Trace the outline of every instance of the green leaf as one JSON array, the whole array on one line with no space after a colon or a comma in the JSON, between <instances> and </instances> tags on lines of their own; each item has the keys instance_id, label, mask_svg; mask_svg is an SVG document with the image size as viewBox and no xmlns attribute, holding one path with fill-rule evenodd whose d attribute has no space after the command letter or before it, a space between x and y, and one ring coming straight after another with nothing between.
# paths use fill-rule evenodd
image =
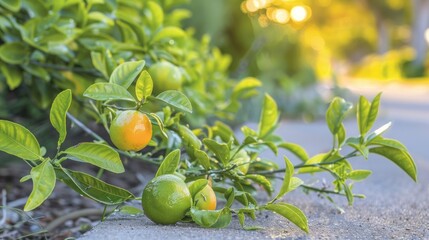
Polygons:
<instances>
[{"instance_id":1,"label":"green leaf","mask_svg":"<svg viewBox=\"0 0 429 240\"><path fill-rule=\"evenodd\" d=\"M361 138L357 137L359 138L353 137L351 137L346 140L346 144L355 149L359 151L365 159L368 159L369 150L366 145L361 144Z\"/></svg>"},{"instance_id":2,"label":"green leaf","mask_svg":"<svg viewBox=\"0 0 429 240\"><path fill-rule=\"evenodd\" d=\"M309 165L316 164L320 163L324 161L328 158L329 158L329 153L320 153L322 154L318 154L308 159L305 163L305 165ZM306 167L304 168L300 168L298 172L299 173L311 173L316 172L321 170L317 167Z\"/></svg>"},{"instance_id":3,"label":"green leaf","mask_svg":"<svg viewBox=\"0 0 429 240\"><path fill-rule=\"evenodd\" d=\"M28 175L24 176L19 180L21 182L19 183L25 182L31 179L31 175Z\"/></svg>"},{"instance_id":4,"label":"green leaf","mask_svg":"<svg viewBox=\"0 0 429 240\"><path fill-rule=\"evenodd\" d=\"M167 38L169 39L173 38L182 38L186 36L186 34L181 28L173 26L168 26L170 27L165 27L160 29L153 37L151 42L154 43Z\"/></svg>"},{"instance_id":5,"label":"green leaf","mask_svg":"<svg viewBox=\"0 0 429 240\"><path fill-rule=\"evenodd\" d=\"M116 173L120 173L124 172L124 168L118 153L110 147L106 145L102 144L94 143L81 143L65 150L64 153L74 157L82 161L96 166L109 171Z\"/></svg>"},{"instance_id":6,"label":"green leaf","mask_svg":"<svg viewBox=\"0 0 429 240\"><path fill-rule=\"evenodd\" d=\"M20 86L22 82L23 78L22 73L19 68L18 68L14 66L7 66L7 65L0 62L0 69L2 73L6 79L6 82L10 90L13 90Z\"/></svg>"},{"instance_id":7,"label":"green leaf","mask_svg":"<svg viewBox=\"0 0 429 240\"><path fill-rule=\"evenodd\" d=\"M122 63L122 64L115 68L110 77L109 82L112 83L119 85L126 89L131 85L136 78L142 71L145 65L145 61L144 60L140 60L140 61Z\"/></svg>"},{"instance_id":8,"label":"green leaf","mask_svg":"<svg viewBox=\"0 0 429 240\"><path fill-rule=\"evenodd\" d=\"M108 83L101 82L93 84L86 89L83 95L86 97L96 100L100 101L115 100L123 100L130 101L134 102L135 100L133 96L123 87L119 85L111 83Z\"/></svg>"},{"instance_id":9,"label":"green leaf","mask_svg":"<svg viewBox=\"0 0 429 240\"><path fill-rule=\"evenodd\" d=\"M51 194L54 189L56 181L56 177L54 169L52 165L48 159L39 165L33 168L30 173L33 183L33 188L31 193L24 207L24 211L30 211L36 208L42 204Z\"/></svg>"},{"instance_id":10,"label":"green leaf","mask_svg":"<svg viewBox=\"0 0 429 240\"><path fill-rule=\"evenodd\" d=\"M309 158L309 157L305 149L299 145L294 143L287 142L283 142L279 144L278 143L278 147L285 149L289 151L296 156L302 161L304 162L308 160Z\"/></svg>"},{"instance_id":11,"label":"green leaf","mask_svg":"<svg viewBox=\"0 0 429 240\"><path fill-rule=\"evenodd\" d=\"M230 156L230 150L227 144L223 143L219 143L211 139L210 139L207 138L203 140L203 142L209 150L213 152L218 160L220 160L225 167L228 164Z\"/></svg>"},{"instance_id":12,"label":"green leaf","mask_svg":"<svg viewBox=\"0 0 429 240\"><path fill-rule=\"evenodd\" d=\"M395 148L399 150L406 151L408 151L406 147L400 142L394 139L382 138L384 137L378 136L369 142L367 145L371 146L373 145L377 145L389 147Z\"/></svg>"},{"instance_id":13,"label":"green leaf","mask_svg":"<svg viewBox=\"0 0 429 240\"><path fill-rule=\"evenodd\" d=\"M360 97L359 102L357 108L357 115L358 125L361 136L363 136L370 130L374 123L377 117L380 101L381 93L380 93L373 99L372 103L368 103L370 102L363 96Z\"/></svg>"},{"instance_id":14,"label":"green leaf","mask_svg":"<svg viewBox=\"0 0 429 240\"><path fill-rule=\"evenodd\" d=\"M226 208L219 210L199 210L192 206L191 211L191 216L193 221L199 225L203 227L210 228L223 228L229 225L231 221L232 217L231 211L227 208Z\"/></svg>"},{"instance_id":15,"label":"green leaf","mask_svg":"<svg viewBox=\"0 0 429 240\"><path fill-rule=\"evenodd\" d=\"M137 215L142 214L144 213L142 209L131 206L126 205L121 207L120 208L119 212L123 214L133 215Z\"/></svg>"},{"instance_id":16,"label":"green leaf","mask_svg":"<svg viewBox=\"0 0 429 240\"><path fill-rule=\"evenodd\" d=\"M65 139L67 134L66 123L66 115L69 108L71 104L72 98L72 94L70 89L67 89L58 94L56 98L54 99L50 112L50 119L52 126L56 129L59 134L58 146L59 146L63 143Z\"/></svg>"},{"instance_id":17,"label":"green leaf","mask_svg":"<svg viewBox=\"0 0 429 240\"><path fill-rule=\"evenodd\" d=\"M145 14L148 19L149 20L152 27L152 29L157 29L163 24L164 18L164 14L163 10L159 4L158 4L154 1L148 1L146 7L147 7L147 11L145 11Z\"/></svg>"},{"instance_id":18,"label":"green leaf","mask_svg":"<svg viewBox=\"0 0 429 240\"><path fill-rule=\"evenodd\" d=\"M286 218L304 231L308 233L309 230L308 225L308 221L304 213L298 208L290 204L284 203L276 203L272 204L269 204L265 206L264 205L264 209L272 211Z\"/></svg>"},{"instance_id":19,"label":"green leaf","mask_svg":"<svg viewBox=\"0 0 429 240\"><path fill-rule=\"evenodd\" d=\"M228 142L232 139L230 138L234 139L235 142L236 140L236 139L234 135L234 131L227 125L226 124L219 121L216 121L213 127L212 126L213 135L215 136L219 136L224 142Z\"/></svg>"},{"instance_id":20,"label":"green leaf","mask_svg":"<svg viewBox=\"0 0 429 240\"><path fill-rule=\"evenodd\" d=\"M96 69L101 72L106 79L108 79L108 72L106 64L105 59L102 53L92 51L91 54L92 63L95 69Z\"/></svg>"},{"instance_id":21,"label":"green leaf","mask_svg":"<svg viewBox=\"0 0 429 240\"><path fill-rule=\"evenodd\" d=\"M168 90L161 93L157 96L155 97L151 97L151 98L168 104L173 107L177 109L185 112L192 113L192 107L191 103L187 97L182 93L178 91L174 90Z\"/></svg>"},{"instance_id":22,"label":"green leaf","mask_svg":"<svg viewBox=\"0 0 429 240\"><path fill-rule=\"evenodd\" d=\"M278 117L278 112L277 105L275 101L270 95L266 94L265 97L263 107L260 118L258 129L258 137L263 138L273 131L278 121L279 115Z\"/></svg>"},{"instance_id":23,"label":"green leaf","mask_svg":"<svg viewBox=\"0 0 429 240\"><path fill-rule=\"evenodd\" d=\"M290 181L290 182L287 193L292 191L296 189L304 183L301 179L296 177L292 177Z\"/></svg>"},{"instance_id":24,"label":"green leaf","mask_svg":"<svg viewBox=\"0 0 429 240\"><path fill-rule=\"evenodd\" d=\"M263 228L259 226L245 226L245 214L242 210L241 208L237 214L237 218L238 216L239 222L240 224L243 229L249 231L262 230Z\"/></svg>"},{"instance_id":25,"label":"green leaf","mask_svg":"<svg viewBox=\"0 0 429 240\"><path fill-rule=\"evenodd\" d=\"M245 93L246 92L254 89L263 85L262 84L258 79L252 77L248 77L243 79L234 87L232 97L235 98L241 98Z\"/></svg>"},{"instance_id":26,"label":"green leaf","mask_svg":"<svg viewBox=\"0 0 429 240\"><path fill-rule=\"evenodd\" d=\"M341 124L339 130L336 135L337 136L337 140L338 148L341 148L345 141L346 137L346 132L345 128L343 124Z\"/></svg>"},{"instance_id":27,"label":"green leaf","mask_svg":"<svg viewBox=\"0 0 429 240\"><path fill-rule=\"evenodd\" d=\"M188 185L188 188L191 194L193 200L194 199L195 199L196 194L198 194L204 188L208 185L208 180L206 179L199 179L192 182L192 183ZM194 205L196 204L195 202Z\"/></svg>"},{"instance_id":28,"label":"green leaf","mask_svg":"<svg viewBox=\"0 0 429 240\"><path fill-rule=\"evenodd\" d=\"M210 159L206 152L203 151L198 149L195 149L194 154L195 158L197 159L198 163L202 165L206 170L210 169L211 166Z\"/></svg>"},{"instance_id":29,"label":"green leaf","mask_svg":"<svg viewBox=\"0 0 429 240\"><path fill-rule=\"evenodd\" d=\"M5 43L0 46L0 59L7 63L12 64L20 64L24 63L27 59L29 55L29 53L28 49L26 45L20 42L8 42L10 43Z\"/></svg>"},{"instance_id":30,"label":"green leaf","mask_svg":"<svg viewBox=\"0 0 429 240\"><path fill-rule=\"evenodd\" d=\"M361 181L365 179L371 175L373 173L369 170L353 170L352 172L348 173L347 178L348 178L355 181Z\"/></svg>"},{"instance_id":31,"label":"green leaf","mask_svg":"<svg viewBox=\"0 0 429 240\"><path fill-rule=\"evenodd\" d=\"M3 0L1 1L0 2L0 6L4 7L4 8L13 12L18 12L21 6L21 0Z\"/></svg>"},{"instance_id":32,"label":"green leaf","mask_svg":"<svg viewBox=\"0 0 429 240\"><path fill-rule=\"evenodd\" d=\"M155 177L167 174L174 174L179 165L180 161L180 149L176 149L168 154L162 162L155 176Z\"/></svg>"},{"instance_id":33,"label":"green leaf","mask_svg":"<svg viewBox=\"0 0 429 240\"><path fill-rule=\"evenodd\" d=\"M249 179L256 183L261 185L267 193L270 197L273 191L273 188L271 183L265 176L256 174L248 174L244 176L246 177L244 178Z\"/></svg>"},{"instance_id":34,"label":"green leaf","mask_svg":"<svg viewBox=\"0 0 429 240\"><path fill-rule=\"evenodd\" d=\"M393 162L409 175L414 181L417 181L417 173L416 166L413 159L409 153L405 151L400 150L396 148L388 147L382 146L384 147L379 147L371 148L369 151L372 153L378 154L385 157Z\"/></svg>"},{"instance_id":35,"label":"green leaf","mask_svg":"<svg viewBox=\"0 0 429 240\"><path fill-rule=\"evenodd\" d=\"M135 93L138 101L141 101L146 98L152 94L153 86L153 82L151 77L149 73L145 70L140 74L140 75L136 82Z\"/></svg>"},{"instance_id":36,"label":"green leaf","mask_svg":"<svg viewBox=\"0 0 429 240\"><path fill-rule=\"evenodd\" d=\"M342 126L342 122L345 117L346 113L352 108L352 105L344 100L344 99L337 97L335 97L331 103L326 113L326 121L329 128L329 129L333 135L336 135Z\"/></svg>"},{"instance_id":37,"label":"green leaf","mask_svg":"<svg viewBox=\"0 0 429 240\"><path fill-rule=\"evenodd\" d=\"M59 179L71 188L83 196L87 197L93 200L106 205L117 205L122 203L130 199L135 198L133 194L126 190L104 182L85 173L81 172L73 171L60 167L55 169L56 174Z\"/></svg>"},{"instance_id":38,"label":"green leaf","mask_svg":"<svg viewBox=\"0 0 429 240\"><path fill-rule=\"evenodd\" d=\"M163 122L159 116L155 113L149 113L149 114L157 123L160 131L162 135L166 138L168 138L168 134L165 131L165 127Z\"/></svg>"},{"instance_id":39,"label":"green leaf","mask_svg":"<svg viewBox=\"0 0 429 240\"><path fill-rule=\"evenodd\" d=\"M195 158L195 152L201 148L202 144L199 138L195 135L193 131L187 127L180 124L178 124L177 127L177 132L182 140L183 146L185 147L186 151L191 158Z\"/></svg>"},{"instance_id":40,"label":"green leaf","mask_svg":"<svg viewBox=\"0 0 429 240\"><path fill-rule=\"evenodd\" d=\"M354 201L354 196L349 186L350 185L347 185L344 181L343 185L345 194L346 194L346 197L348 201L349 206L352 206Z\"/></svg>"},{"instance_id":41,"label":"green leaf","mask_svg":"<svg viewBox=\"0 0 429 240\"><path fill-rule=\"evenodd\" d=\"M37 140L33 134L29 130L22 126L18 124L8 121L4 120L0 120L0 150L23 159L30 160L40 160L42 157L40 151L40 146Z\"/></svg>"},{"instance_id":42,"label":"green leaf","mask_svg":"<svg viewBox=\"0 0 429 240\"><path fill-rule=\"evenodd\" d=\"M252 129L247 126L243 126L242 128L241 126L241 130L246 137L252 136L253 137L259 136L258 135L256 131Z\"/></svg>"},{"instance_id":43,"label":"green leaf","mask_svg":"<svg viewBox=\"0 0 429 240\"><path fill-rule=\"evenodd\" d=\"M291 161L285 156L284 155L285 166L286 166L284 178L283 182L278 194L277 195L271 202L272 203L279 199L280 198L288 192L289 192L291 180L294 174L294 167Z\"/></svg>"}]
</instances>

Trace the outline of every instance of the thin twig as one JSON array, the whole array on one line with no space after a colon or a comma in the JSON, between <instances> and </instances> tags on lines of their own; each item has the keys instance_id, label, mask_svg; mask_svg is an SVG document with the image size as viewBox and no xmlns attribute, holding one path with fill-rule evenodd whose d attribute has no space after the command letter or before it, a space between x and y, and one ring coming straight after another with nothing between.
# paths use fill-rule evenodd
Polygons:
<instances>
[{"instance_id":1,"label":"thin twig","mask_svg":"<svg viewBox=\"0 0 429 240\"><path fill-rule=\"evenodd\" d=\"M79 73L83 73L90 74L97 77L103 77L103 75L97 71L96 71L93 69L87 69L79 67L68 67L63 65L59 65L48 63L42 63L35 61L31 61L30 63L34 65L46 68L62 71L69 71Z\"/></svg>"},{"instance_id":2,"label":"thin twig","mask_svg":"<svg viewBox=\"0 0 429 240\"><path fill-rule=\"evenodd\" d=\"M308 190L322 193L333 194L337 195L346 196L346 194L344 193L339 192L325 189L323 188L317 188L306 185L302 184L304 185L300 185L300 187L301 187ZM361 198L365 198L365 196L361 194L354 194L353 197Z\"/></svg>"}]
</instances>

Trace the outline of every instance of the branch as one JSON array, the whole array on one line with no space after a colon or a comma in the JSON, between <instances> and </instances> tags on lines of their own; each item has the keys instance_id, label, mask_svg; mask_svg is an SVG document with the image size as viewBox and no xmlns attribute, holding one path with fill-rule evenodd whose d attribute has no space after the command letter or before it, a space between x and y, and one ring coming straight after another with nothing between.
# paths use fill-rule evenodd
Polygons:
<instances>
[{"instance_id":1,"label":"branch","mask_svg":"<svg viewBox=\"0 0 429 240\"><path fill-rule=\"evenodd\" d=\"M328 190L324 188L317 188L306 185L302 184L304 185L300 185L300 187L301 187L308 190L317 192L329 194L333 194L337 195L346 196L346 194L344 193L331 190ZM354 194L353 197L360 198L365 198L365 196L361 194Z\"/></svg>"},{"instance_id":2,"label":"branch","mask_svg":"<svg viewBox=\"0 0 429 240\"><path fill-rule=\"evenodd\" d=\"M34 65L46 68L62 71L69 71L79 73L83 73L90 74L97 77L104 77L102 74L97 71L96 71L93 69L87 69L79 67L69 67L62 65L53 64L49 63L42 63L35 61L31 61L30 63Z\"/></svg>"}]
</instances>

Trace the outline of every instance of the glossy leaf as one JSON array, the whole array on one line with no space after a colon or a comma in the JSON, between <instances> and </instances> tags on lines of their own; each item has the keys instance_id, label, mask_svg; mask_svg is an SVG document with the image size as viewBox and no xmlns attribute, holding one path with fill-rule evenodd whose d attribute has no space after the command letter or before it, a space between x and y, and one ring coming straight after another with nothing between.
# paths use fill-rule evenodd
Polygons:
<instances>
[{"instance_id":1,"label":"glossy leaf","mask_svg":"<svg viewBox=\"0 0 429 240\"><path fill-rule=\"evenodd\" d=\"M147 17L150 21L150 23L153 29L157 29L158 28L163 24L164 18L164 14L163 10L159 4L154 1L149 1L145 4L147 4L147 11L145 11L146 18Z\"/></svg>"},{"instance_id":2,"label":"glossy leaf","mask_svg":"<svg viewBox=\"0 0 429 240\"><path fill-rule=\"evenodd\" d=\"M120 100L135 101L134 97L123 87L119 85L111 83L106 83L101 82L93 84L91 86L86 89L83 95L86 97L96 100L100 101L115 100Z\"/></svg>"},{"instance_id":3,"label":"glossy leaf","mask_svg":"<svg viewBox=\"0 0 429 240\"><path fill-rule=\"evenodd\" d=\"M358 125L361 136L365 135L371 128L373 125L377 117L380 101L381 93L380 93L373 99L372 103L368 103L370 102L363 96L360 97L359 102L357 106L357 115Z\"/></svg>"},{"instance_id":4,"label":"glossy leaf","mask_svg":"<svg viewBox=\"0 0 429 240\"><path fill-rule=\"evenodd\" d=\"M32 168L30 173L33 183L33 188L31 193L24 207L24 211L30 211L36 208L42 204L51 194L55 187L56 177L54 169L52 165L48 159L43 162L37 166Z\"/></svg>"},{"instance_id":5,"label":"glossy leaf","mask_svg":"<svg viewBox=\"0 0 429 240\"><path fill-rule=\"evenodd\" d=\"M308 233L309 230L308 225L308 221L304 213L298 208L290 204L284 203L272 203L274 204L269 204L264 207L264 209L272 211L286 218L304 231Z\"/></svg>"},{"instance_id":6,"label":"glossy leaf","mask_svg":"<svg viewBox=\"0 0 429 240\"><path fill-rule=\"evenodd\" d=\"M371 175L373 173L369 170L354 170L348 174L347 177L352 180L357 181L361 181L365 179Z\"/></svg>"},{"instance_id":7,"label":"glossy leaf","mask_svg":"<svg viewBox=\"0 0 429 240\"><path fill-rule=\"evenodd\" d=\"M122 64L115 68L110 77L109 82L112 83L119 85L126 89L133 83L136 78L142 71L145 65L145 60L140 60L142 61L128 62L122 63Z\"/></svg>"},{"instance_id":8,"label":"glossy leaf","mask_svg":"<svg viewBox=\"0 0 429 240\"><path fill-rule=\"evenodd\" d=\"M119 212L123 214L134 215L132 216L142 214L144 213L142 209L135 207L127 205L120 207Z\"/></svg>"},{"instance_id":9,"label":"glossy leaf","mask_svg":"<svg viewBox=\"0 0 429 240\"><path fill-rule=\"evenodd\" d=\"M198 162L207 170L211 168L210 158L209 157L206 152L205 152L201 150L197 149L194 151L194 155Z\"/></svg>"},{"instance_id":10,"label":"glossy leaf","mask_svg":"<svg viewBox=\"0 0 429 240\"><path fill-rule=\"evenodd\" d=\"M329 128L329 129L333 135L337 134L340 129L342 126L342 122L345 117L346 113L351 109L352 105L344 100L344 99L337 97L332 100L332 101L326 113L326 121Z\"/></svg>"},{"instance_id":11,"label":"glossy leaf","mask_svg":"<svg viewBox=\"0 0 429 240\"><path fill-rule=\"evenodd\" d=\"M346 197L348 201L349 206L352 206L354 202L354 196L349 186L345 182L343 185L344 191L346 195Z\"/></svg>"},{"instance_id":12,"label":"glossy leaf","mask_svg":"<svg viewBox=\"0 0 429 240\"><path fill-rule=\"evenodd\" d=\"M169 26L167 27L162 28L157 32L156 32L152 39L152 43L158 42L161 40L165 39L178 38L182 38L186 36L186 34L181 28L173 26Z\"/></svg>"},{"instance_id":13,"label":"glossy leaf","mask_svg":"<svg viewBox=\"0 0 429 240\"><path fill-rule=\"evenodd\" d=\"M329 156L329 154L327 153L320 153L322 154L318 154L308 159L305 163L305 165L309 165L321 163L321 162L326 160ZM299 173L311 173L316 172L321 170L317 167L306 167L304 168L300 168L298 172Z\"/></svg>"},{"instance_id":14,"label":"glossy leaf","mask_svg":"<svg viewBox=\"0 0 429 240\"><path fill-rule=\"evenodd\" d=\"M41 159L40 145L35 137L29 130L22 126L18 124L8 121L4 120L0 120L0 150L23 159L28 160L37 160Z\"/></svg>"},{"instance_id":15,"label":"glossy leaf","mask_svg":"<svg viewBox=\"0 0 429 240\"><path fill-rule=\"evenodd\" d=\"M228 164L230 156L230 150L227 144L223 143L219 143L211 139L206 138L206 139L203 140L203 142L209 150L213 152L218 160L220 160L225 166Z\"/></svg>"},{"instance_id":16,"label":"glossy leaf","mask_svg":"<svg viewBox=\"0 0 429 240\"><path fill-rule=\"evenodd\" d=\"M0 68L1 72L6 79L6 82L10 90L13 90L20 86L22 82L23 78L22 74L19 68L15 66L7 66L7 65L0 62Z\"/></svg>"},{"instance_id":17,"label":"glossy leaf","mask_svg":"<svg viewBox=\"0 0 429 240\"><path fill-rule=\"evenodd\" d=\"M385 157L393 162L409 175L414 181L417 181L417 173L416 166L413 159L409 153L405 151L400 150L396 148L388 147L382 146L384 147L379 147L371 148L369 151L372 153L378 154Z\"/></svg>"},{"instance_id":18,"label":"glossy leaf","mask_svg":"<svg viewBox=\"0 0 429 240\"><path fill-rule=\"evenodd\" d=\"M219 136L224 142L228 142L232 139L234 139L234 141L236 141L235 134L234 136L234 131L227 125L226 124L219 121L216 121L213 127L212 126L213 135L215 136Z\"/></svg>"},{"instance_id":19,"label":"glossy leaf","mask_svg":"<svg viewBox=\"0 0 429 240\"><path fill-rule=\"evenodd\" d=\"M187 97L182 93L178 91L174 90L168 90L161 93L153 99L155 99L163 102L177 109L185 112L192 113L192 107L191 103Z\"/></svg>"},{"instance_id":20,"label":"glossy leaf","mask_svg":"<svg viewBox=\"0 0 429 240\"><path fill-rule=\"evenodd\" d=\"M195 196L204 188L208 185L208 180L206 179L199 179L192 182L192 183L188 185L189 192L191 193L192 199L195 199ZM196 204L195 202L194 205Z\"/></svg>"},{"instance_id":21,"label":"glossy leaf","mask_svg":"<svg viewBox=\"0 0 429 240\"><path fill-rule=\"evenodd\" d=\"M59 134L58 146L59 146L63 143L65 139L67 134L66 123L66 115L69 108L71 104L72 99L72 95L71 90L68 89L63 91L57 95L58 96L54 99L50 112L50 121L52 125L57 131Z\"/></svg>"},{"instance_id":22,"label":"glossy leaf","mask_svg":"<svg viewBox=\"0 0 429 240\"><path fill-rule=\"evenodd\" d=\"M149 73L145 70L140 74L140 75L138 79L137 80L135 88L135 93L138 101L141 101L146 98L152 94L153 86L153 82L151 77Z\"/></svg>"},{"instance_id":23,"label":"glossy leaf","mask_svg":"<svg viewBox=\"0 0 429 240\"><path fill-rule=\"evenodd\" d=\"M304 162L308 160L309 158L309 157L305 149L299 145L294 143L287 142L283 142L279 144L278 143L278 147L285 149L289 151L296 156L302 161Z\"/></svg>"},{"instance_id":24,"label":"glossy leaf","mask_svg":"<svg viewBox=\"0 0 429 240\"><path fill-rule=\"evenodd\" d=\"M193 221L199 225L203 227L210 228L223 228L227 226L228 226L231 221L232 217L230 210L226 208L219 210L199 210L193 207L192 207L190 213L191 211L191 216Z\"/></svg>"},{"instance_id":25,"label":"glossy leaf","mask_svg":"<svg viewBox=\"0 0 429 240\"><path fill-rule=\"evenodd\" d=\"M168 154L162 162L155 176L159 176L167 174L171 174L175 173L177 168L178 168L180 161L180 149L176 149Z\"/></svg>"},{"instance_id":26,"label":"glossy leaf","mask_svg":"<svg viewBox=\"0 0 429 240\"><path fill-rule=\"evenodd\" d=\"M87 197L93 200L106 205L117 205L127 200L134 198L133 194L126 190L104 182L83 172L73 171L60 167L55 169L56 174L59 179L71 188L83 196Z\"/></svg>"},{"instance_id":27,"label":"glossy leaf","mask_svg":"<svg viewBox=\"0 0 429 240\"><path fill-rule=\"evenodd\" d=\"M278 121L279 116L278 113L277 105L275 101L270 95L266 94L265 97L263 106L260 118L258 129L258 137L263 138L267 135L273 131Z\"/></svg>"},{"instance_id":28,"label":"glossy leaf","mask_svg":"<svg viewBox=\"0 0 429 240\"><path fill-rule=\"evenodd\" d=\"M267 193L270 197L273 191L273 188L271 183L265 176L256 174L248 174L244 176L246 177L244 178L249 179L256 183L261 185Z\"/></svg>"},{"instance_id":29,"label":"glossy leaf","mask_svg":"<svg viewBox=\"0 0 429 240\"><path fill-rule=\"evenodd\" d=\"M234 87L232 97L239 98L241 98L245 92L253 89L257 87L263 86L262 85L262 83L257 79L252 77L248 77L243 79Z\"/></svg>"},{"instance_id":30,"label":"glossy leaf","mask_svg":"<svg viewBox=\"0 0 429 240\"><path fill-rule=\"evenodd\" d=\"M82 161L115 173L120 173L124 172L124 168L121 160L118 153L110 147L106 145L102 144L94 143L81 143L77 145L69 148L63 152L78 159Z\"/></svg>"},{"instance_id":31,"label":"glossy leaf","mask_svg":"<svg viewBox=\"0 0 429 240\"><path fill-rule=\"evenodd\" d=\"M13 12L18 12L21 6L21 0L4 0L0 1L0 6L1 6Z\"/></svg>"},{"instance_id":32,"label":"glossy leaf","mask_svg":"<svg viewBox=\"0 0 429 240\"><path fill-rule=\"evenodd\" d=\"M276 201L276 200L280 198L288 192L291 190L289 190L290 188L291 180L294 174L294 167L291 161L285 156L284 155L285 167L286 165L285 173L281 188L280 188L279 192L275 198L271 201L271 203Z\"/></svg>"},{"instance_id":33,"label":"glossy leaf","mask_svg":"<svg viewBox=\"0 0 429 240\"><path fill-rule=\"evenodd\" d=\"M0 46L0 59L7 63L12 64L20 64L24 63L27 59L29 55L29 51L26 45L20 42L11 42L9 43L5 43Z\"/></svg>"},{"instance_id":34,"label":"glossy leaf","mask_svg":"<svg viewBox=\"0 0 429 240\"><path fill-rule=\"evenodd\" d=\"M402 143L397 140L394 139L384 138L380 136L379 136L375 138L368 143L369 146L377 145L382 146L390 147L398 149L398 150L407 151L407 148Z\"/></svg>"}]
</instances>

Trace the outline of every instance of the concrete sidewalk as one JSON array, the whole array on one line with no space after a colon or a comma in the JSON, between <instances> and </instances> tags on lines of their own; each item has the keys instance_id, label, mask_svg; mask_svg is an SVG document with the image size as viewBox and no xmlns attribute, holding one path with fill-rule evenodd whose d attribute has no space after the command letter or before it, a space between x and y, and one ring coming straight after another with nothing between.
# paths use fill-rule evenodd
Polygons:
<instances>
[{"instance_id":1,"label":"concrete sidewalk","mask_svg":"<svg viewBox=\"0 0 429 240\"><path fill-rule=\"evenodd\" d=\"M306 234L283 218L267 212L259 213L256 223L248 220L247 225L252 226L263 226L264 230L254 231L245 231L241 229L237 218L233 218L232 224L227 229L205 229L189 223L179 223L173 226L163 226L154 224L144 216L129 216L116 213L84 235L81 239L232 239L429 239L429 93L429 87L413 87L401 85L384 85L380 117L374 127L378 127L389 121L393 121L393 126L384 136L398 139L406 145L416 162L418 170L418 184L414 183L407 175L390 161L376 156L371 157L368 161L358 158L351 160L354 169L369 169L374 172L364 183L357 183L354 188L354 193L361 193L366 195L367 199L356 199L353 207L348 207L346 198L334 198L339 206L346 211L342 214L328 200L319 198L314 192L308 195L298 190L287 195L284 200L297 206L303 210L309 219L310 234ZM286 122L282 123L277 133L286 140L300 144L306 148L310 155L329 150L331 136L323 120L308 124L300 122ZM371 87L356 85L351 90L371 98L377 93L380 86ZM345 123L348 136L356 136L358 131L355 122L350 120ZM282 154L275 158L282 164ZM305 181L312 181L310 175ZM327 182L331 181L328 175Z\"/></svg>"}]
</instances>

